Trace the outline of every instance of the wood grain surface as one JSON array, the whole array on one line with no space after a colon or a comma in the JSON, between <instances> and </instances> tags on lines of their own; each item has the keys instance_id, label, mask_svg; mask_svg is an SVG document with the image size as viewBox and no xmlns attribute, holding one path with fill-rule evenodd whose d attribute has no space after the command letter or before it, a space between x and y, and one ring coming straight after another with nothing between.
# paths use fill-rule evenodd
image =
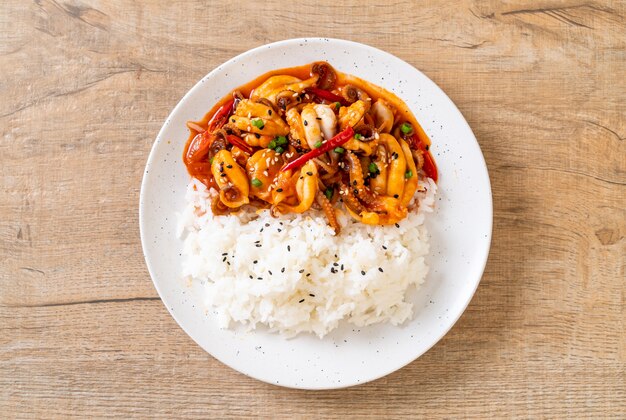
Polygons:
<instances>
[{"instance_id":1,"label":"wood grain surface","mask_svg":"<svg viewBox=\"0 0 626 420\"><path fill-rule=\"evenodd\" d=\"M0 418L85 417L345 417L351 415L363 418L436 417L626 418L626 120L626 3L622 1L399 1L365 4L361 1L265 2L10 0L0 4L0 349ZM355 388L324 392L289 390L257 382L222 365L197 346L174 322L157 296L143 260L138 227L139 188L148 152L164 119L187 90L212 68L241 52L268 42L300 36L338 37L367 43L396 55L420 69L445 90L467 118L483 150L490 173L494 199L494 236L486 272L471 305L449 334L423 357L385 378Z\"/></svg>"}]
</instances>

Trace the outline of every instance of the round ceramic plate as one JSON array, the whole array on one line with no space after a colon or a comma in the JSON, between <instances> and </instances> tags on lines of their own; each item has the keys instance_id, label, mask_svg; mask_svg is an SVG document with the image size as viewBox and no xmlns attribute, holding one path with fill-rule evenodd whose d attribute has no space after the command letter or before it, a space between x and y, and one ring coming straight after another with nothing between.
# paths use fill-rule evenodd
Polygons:
<instances>
[{"instance_id":1,"label":"round ceramic plate","mask_svg":"<svg viewBox=\"0 0 626 420\"><path fill-rule=\"evenodd\" d=\"M468 305L480 281L489 251L492 226L492 200L487 168L475 137L460 112L442 90L418 70L393 55L359 43L333 39L308 38L282 41L253 49L232 59L213 70L189 91L170 114L157 137L147 162L140 195L140 224L142 244L148 268L156 288L168 310L188 335L215 358L244 374L269 383L290 387L310 389L338 388L364 383L386 375L410 363L429 349L450 329ZM385 324L358 329L345 324L322 339L312 335L301 335L290 339L262 330L247 332L220 329L201 303L200 291L180 277L182 241L176 237L177 213L184 208L184 196L189 177L181 160L183 148L188 135L186 120L200 120L214 103L233 89L270 70L306 64L324 59L340 71L357 76L394 92L407 103L432 141L431 149L438 166L440 177L436 210L425 220L430 234L431 253L427 261L430 271L423 286L409 297L415 304L415 318L398 327Z\"/></svg>"}]
</instances>

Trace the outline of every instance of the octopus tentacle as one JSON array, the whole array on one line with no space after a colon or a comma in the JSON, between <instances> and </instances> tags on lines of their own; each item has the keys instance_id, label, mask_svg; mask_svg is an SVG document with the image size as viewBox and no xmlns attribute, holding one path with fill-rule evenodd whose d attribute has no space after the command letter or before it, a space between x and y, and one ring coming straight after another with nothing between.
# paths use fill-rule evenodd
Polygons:
<instances>
[{"instance_id":1,"label":"octopus tentacle","mask_svg":"<svg viewBox=\"0 0 626 420\"><path fill-rule=\"evenodd\" d=\"M365 208L354 195L352 190L344 183L340 181L339 188L340 194L344 203L347 207L351 209L355 212L360 214L366 210Z\"/></svg>"},{"instance_id":2,"label":"octopus tentacle","mask_svg":"<svg viewBox=\"0 0 626 420\"><path fill-rule=\"evenodd\" d=\"M329 200L324 194L324 193L318 190L316 197L317 202L321 207L327 219L329 224L333 229L336 235L338 235L340 231L340 226L337 220L334 207Z\"/></svg>"},{"instance_id":3,"label":"octopus tentacle","mask_svg":"<svg viewBox=\"0 0 626 420\"><path fill-rule=\"evenodd\" d=\"M358 196L359 200L363 202L367 206L373 204L377 201L376 195L369 190L364 184L363 173L361 164L358 158L350 151L346 151L346 159L349 165L350 183Z\"/></svg>"},{"instance_id":4,"label":"octopus tentacle","mask_svg":"<svg viewBox=\"0 0 626 420\"><path fill-rule=\"evenodd\" d=\"M421 170L424 164L424 160L423 153L421 150L412 150L412 155L415 160L416 164L416 170L419 171Z\"/></svg>"}]
</instances>

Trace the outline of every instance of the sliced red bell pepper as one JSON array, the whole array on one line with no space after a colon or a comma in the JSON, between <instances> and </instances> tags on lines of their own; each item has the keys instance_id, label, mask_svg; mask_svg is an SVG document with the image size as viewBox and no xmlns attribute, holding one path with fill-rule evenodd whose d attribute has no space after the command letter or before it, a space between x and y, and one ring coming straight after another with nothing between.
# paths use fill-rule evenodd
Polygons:
<instances>
[{"instance_id":1,"label":"sliced red bell pepper","mask_svg":"<svg viewBox=\"0 0 626 420\"><path fill-rule=\"evenodd\" d=\"M253 150L251 146L250 146L246 143L240 138L234 135L227 135L226 137L227 141L233 145L250 154L252 154Z\"/></svg>"},{"instance_id":2,"label":"sliced red bell pepper","mask_svg":"<svg viewBox=\"0 0 626 420\"><path fill-rule=\"evenodd\" d=\"M226 122L228 118L231 114L233 110L234 99L231 99L219 108L212 117L208 124L207 132L213 132L222 127Z\"/></svg>"},{"instance_id":3,"label":"sliced red bell pepper","mask_svg":"<svg viewBox=\"0 0 626 420\"><path fill-rule=\"evenodd\" d=\"M409 139L409 145L411 149L423 151L424 163L422 168L425 174L436 182L437 182L438 178L438 173L437 168L431 153L427 150L425 146L419 138L416 132Z\"/></svg>"},{"instance_id":4,"label":"sliced red bell pepper","mask_svg":"<svg viewBox=\"0 0 626 420\"><path fill-rule=\"evenodd\" d=\"M341 103L341 105L346 106L348 105L347 101L342 97L331 92L323 89L312 87L311 88L307 88L307 92L312 94L320 98L334 103L337 102Z\"/></svg>"},{"instance_id":5,"label":"sliced red bell pepper","mask_svg":"<svg viewBox=\"0 0 626 420\"><path fill-rule=\"evenodd\" d=\"M434 161L430 152L425 150L424 153L424 163L422 169L424 170L425 174L436 182L438 181L438 171Z\"/></svg>"},{"instance_id":6,"label":"sliced red bell pepper","mask_svg":"<svg viewBox=\"0 0 626 420\"><path fill-rule=\"evenodd\" d=\"M199 162L205 158L208 154L209 148L212 142L211 136L213 135L206 131L203 132L196 135L192 140L188 148L185 157L187 165L192 162Z\"/></svg>"},{"instance_id":7,"label":"sliced red bell pepper","mask_svg":"<svg viewBox=\"0 0 626 420\"><path fill-rule=\"evenodd\" d=\"M310 151L302 155L296 159L290 162L281 168L281 171L285 171L297 168L305 164L309 160L317 157L349 141L354 136L354 131L352 127L348 127L331 139L325 142L318 148Z\"/></svg>"}]
</instances>

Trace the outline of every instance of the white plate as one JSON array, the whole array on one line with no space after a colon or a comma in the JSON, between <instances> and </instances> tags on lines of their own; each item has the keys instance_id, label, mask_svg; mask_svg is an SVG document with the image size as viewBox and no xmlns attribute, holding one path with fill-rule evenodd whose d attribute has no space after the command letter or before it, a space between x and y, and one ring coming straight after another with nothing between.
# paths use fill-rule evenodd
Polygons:
<instances>
[{"instance_id":1,"label":"white plate","mask_svg":"<svg viewBox=\"0 0 626 420\"><path fill-rule=\"evenodd\" d=\"M140 203L140 224L142 244L147 265L156 288L168 310L188 335L215 358L244 374L269 383L290 387L312 389L339 388L367 382L391 373L416 359L443 337L464 311L480 281L489 251L492 226L492 199L487 169L482 154L472 131L455 105L431 80L407 63L383 51L358 43L333 39L308 38L283 41L256 48L240 55L219 66L194 86L177 105L161 129L150 153L141 188ZM321 340L311 335L301 335L293 339L284 339L279 335L262 331L244 333L219 329L188 284L180 279L182 241L176 237L176 214L184 207L184 193L189 177L181 160L183 147L188 135L186 120L198 120L222 97L233 89L270 70L304 64L325 59L340 71L358 76L394 92L408 104L432 141L432 151L440 173L437 210L426 220L431 236L430 271L422 288L412 296L415 306L415 318L401 327L381 325L358 329L346 325L339 328Z\"/></svg>"}]
</instances>

